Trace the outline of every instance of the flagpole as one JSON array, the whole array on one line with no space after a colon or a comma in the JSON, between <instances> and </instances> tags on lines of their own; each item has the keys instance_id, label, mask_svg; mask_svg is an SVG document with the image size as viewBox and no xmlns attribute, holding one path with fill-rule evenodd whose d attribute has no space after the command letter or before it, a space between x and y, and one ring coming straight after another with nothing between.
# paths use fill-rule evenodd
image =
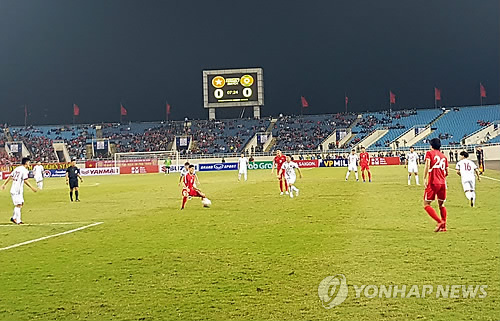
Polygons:
<instances>
[{"instance_id":1,"label":"flagpole","mask_svg":"<svg viewBox=\"0 0 500 321\"><path fill-rule=\"evenodd\" d=\"M122 124L122 103L120 103L120 124Z\"/></svg>"},{"instance_id":2,"label":"flagpole","mask_svg":"<svg viewBox=\"0 0 500 321\"><path fill-rule=\"evenodd\" d=\"M480 106L482 106L483 102L482 88L482 84L480 81Z\"/></svg>"},{"instance_id":3,"label":"flagpole","mask_svg":"<svg viewBox=\"0 0 500 321\"><path fill-rule=\"evenodd\" d=\"M25 103L24 114L25 114L24 117L25 115L24 120L24 126L26 129L27 125L27 117L28 115L27 106Z\"/></svg>"},{"instance_id":4,"label":"flagpole","mask_svg":"<svg viewBox=\"0 0 500 321\"><path fill-rule=\"evenodd\" d=\"M347 96L345 91L345 113L347 114L348 105L348 101Z\"/></svg>"}]
</instances>

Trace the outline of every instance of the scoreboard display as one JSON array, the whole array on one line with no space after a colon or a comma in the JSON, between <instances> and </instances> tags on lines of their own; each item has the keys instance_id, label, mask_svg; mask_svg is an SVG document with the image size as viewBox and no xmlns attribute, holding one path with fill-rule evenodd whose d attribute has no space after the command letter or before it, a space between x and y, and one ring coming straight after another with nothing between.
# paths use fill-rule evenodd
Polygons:
<instances>
[{"instance_id":1,"label":"scoreboard display","mask_svg":"<svg viewBox=\"0 0 500 321\"><path fill-rule=\"evenodd\" d=\"M252 68L250 69L209 70L203 71L204 108L228 107L263 106L263 73L261 68Z\"/></svg>"}]
</instances>

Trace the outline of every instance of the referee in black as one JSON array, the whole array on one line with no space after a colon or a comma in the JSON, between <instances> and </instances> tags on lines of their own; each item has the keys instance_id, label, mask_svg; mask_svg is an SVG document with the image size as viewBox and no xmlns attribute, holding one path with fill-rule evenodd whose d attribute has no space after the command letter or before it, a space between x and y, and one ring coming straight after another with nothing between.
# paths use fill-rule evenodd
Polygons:
<instances>
[{"instance_id":1,"label":"referee in black","mask_svg":"<svg viewBox=\"0 0 500 321\"><path fill-rule=\"evenodd\" d=\"M66 173L66 184L69 184L70 190L70 199L72 203L73 201L73 191L75 191L76 202L79 202L79 187L78 180L79 178L82 183L84 181L80 175L80 171L76 166L76 160L77 159L73 158L70 164L70 167L67 168Z\"/></svg>"}]
</instances>

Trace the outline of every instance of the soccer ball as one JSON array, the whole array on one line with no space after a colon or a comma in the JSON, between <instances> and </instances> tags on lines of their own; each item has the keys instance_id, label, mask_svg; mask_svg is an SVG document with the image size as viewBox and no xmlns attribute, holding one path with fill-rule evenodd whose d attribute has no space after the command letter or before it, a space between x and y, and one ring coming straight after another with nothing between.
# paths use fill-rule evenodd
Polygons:
<instances>
[{"instance_id":1,"label":"soccer ball","mask_svg":"<svg viewBox=\"0 0 500 321\"><path fill-rule=\"evenodd\" d=\"M207 208L211 206L212 202L207 198L203 198L202 200L202 204L204 208L205 207Z\"/></svg>"}]
</instances>

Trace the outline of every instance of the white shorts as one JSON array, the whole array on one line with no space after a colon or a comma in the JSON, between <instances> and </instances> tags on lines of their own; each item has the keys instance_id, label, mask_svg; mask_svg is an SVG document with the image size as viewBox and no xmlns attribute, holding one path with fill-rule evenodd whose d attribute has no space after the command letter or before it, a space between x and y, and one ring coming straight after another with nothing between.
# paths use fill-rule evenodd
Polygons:
<instances>
[{"instance_id":1,"label":"white shorts","mask_svg":"<svg viewBox=\"0 0 500 321\"><path fill-rule=\"evenodd\" d=\"M11 193L11 197L14 205L22 205L24 202L23 194L15 194Z\"/></svg>"},{"instance_id":2,"label":"white shorts","mask_svg":"<svg viewBox=\"0 0 500 321\"><path fill-rule=\"evenodd\" d=\"M37 183L38 183L42 181L43 181L43 177L37 176L35 177L34 178Z\"/></svg>"},{"instance_id":3,"label":"white shorts","mask_svg":"<svg viewBox=\"0 0 500 321\"><path fill-rule=\"evenodd\" d=\"M409 164L408 167L408 172L411 173L417 173L418 175L418 165L414 164Z\"/></svg>"},{"instance_id":4,"label":"white shorts","mask_svg":"<svg viewBox=\"0 0 500 321\"><path fill-rule=\"evenodd\" d=\"M475 180L473 181L463 181L462 184L465 192L466 191L474 191L475 189Z\"/></svg>"},{"instance_id":5,"label":"white shorts","mask_svg":"<svg viewBox=\"0 0 500 321\"><path fill-rule=\"evenodd\" d=\"M239 174L246 174L247 172L246 168L245 170L239 170Z\"/></svg>"},{"instance_id":6,"label":"white shorts","mask_svg":"<svg viewBox=\"0 0 500 321\"><path fill-rule=\"evenodd\" d=\"M357 171L357 167L358 169L357 165L349 165L348 168L349 171Z\"/></svg>"},{"instance_id":7,"label":"white shorts","mask_svg":"<svg viewBox=\"0 0 500 321\"><path fill-rule=\"evenodd\" d=\"M290 176L285 176L286 181L289 185L293 185L294 184L296 180L296 176L288 177Z\"/></svg>"}]
</instances>

